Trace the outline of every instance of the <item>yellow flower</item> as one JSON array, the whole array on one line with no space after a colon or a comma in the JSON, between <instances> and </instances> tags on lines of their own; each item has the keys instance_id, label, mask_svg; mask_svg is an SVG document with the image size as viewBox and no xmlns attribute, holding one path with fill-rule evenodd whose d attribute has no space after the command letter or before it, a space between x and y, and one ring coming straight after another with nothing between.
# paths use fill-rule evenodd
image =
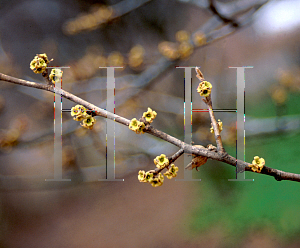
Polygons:
<instances>
[{"instance_id":1,"label":"yellow flower","mask_svg":"<svg viewBox=\"0 0 300 248\"><path fill-rule=\"evenodd\" d=\"M153 173L148 171L145 173L145 180L146 182L150 182L153 178Z\"/></svg>"},{"instance_id":2,"label":"yellow flower","mask_svg":"<svg viewBox=\"0 0 300 248\"><path fill-rule=\"evenodd\" d=\"M162 185L158 178L153 178L155 179L150 180L150 182L153 187L157 187Z\"/></svg>"},{"instance_id":3,"label":"yellow flower","mask_svg":"<svg viewBox=\"0 0 300 248\"><path fill-rule=\"evenodd\" d=\"M180 53L179 55L177 44L175 43L164 41L158 45L158 49L161 54L167 58L171 60L175 60L179 58L180 57Z\"/></svg>"},{"instance_id":4,"label":"yellow flower","mask_svg":"<svg viewBox=\"0 0 300 248\"><path fill-rule=\"evenodd\" d=\"M176 35L176 39L178 42L182 42L187 41L189 40L190 36L189 32L188 32L185 30L181 30L177 32Z\"/></svg>"},{"instance_id":5,"label":"yellow flower","mask_svg":"<svg viewBox=\"0 0 300 248\"><path fill-rule=\"evenodd\" d=\"M193 52L193 45L186 41L182 42L179 46L178 51L180 55L181 60L182 59L185 59L189 57Z\"/></svg>"},{"instance_id":6,"label":"yellow flower","mask_svg":"<svg viewBox=\"0 0 300 248\"><path fill-rule=\"evenodd\" d=\"M34 58L30 63L30 69L34 71L33 72L37 74L38 73L43 73L46 69L48 63L50 62L46 54L44 53L42 54L37 54Z\"/></svg>"},{"instance_id":7,"label":"yellow flower","mask_svg":"<svg viewBox=\"0 0 300 248\"><path fill-rule=\"evenodd\" d=\"M124 61L124 59L121 53L116 51L114 52L112 52L108 57L107 61L109 66L119 67L123 67L125 66Z\"/></svg>"},{"instance_id":8,"label":"yellow flower","mask_svg":"<svg viewBox=\"0 0 300 248\"><path fill-rule=\"evenodd\" d=\"M175 167L175 164L171 164L170 170L169 168L170 173L175 174L176 174L179 169L176 165Z\"/></svg>"},{"instance_id":9,"label":"yellow flower","mask_svg":"<svg viewBox=\"0 0 300 248\"><path fill-rule=\"evenodd\" d=\"M75 116L72 118L77 121L80 121L86 118L87 114L86 112L86 108L84 106L80 105L76 105L76 106L71 108L71 116Z\"/></svg>"},{"instance_id":10,"label":"yellow flower","mask_svg":"<svg viewBox=\"0 0 300 248\"><path fill-rule=\"evenodd\" d=\"M49 77L52 82L53 82L54 84L57 79L61 79L62 77L63 71L60 69L52 69L50 74Z\"/></svg>"},{"instance_id":11,"label":"yellow flower","mask_svg":"<svg viewBox=\"0 0 300 248\"><path fill-rule=\"evenodd\" d=\"M172 179L173 178L172 174L168 171L163 174L169 179Z\"/></svg>"},{"instance_id":12,"label":"yellow flower","mask_svg":"<svg viewBox=\"0 0 300 248\"><path fill-rule=\"evenodd\" d=\"M221 132L223 129L223 123L219 120L221 119L218 119L218 123L219 131Z\"/></svg>"},{"instance_id":13,"label":"yellow flower","mask_svg":"<svg viewBox=\"0 0 300 248\"><path fill-rule=\"evenodd\" d=\"M169 179L171 179L177 176L177 171L179 170L178 167L177 167L173 164L171 164L171 166L168 170L168 171L163 174Z\"/></svg>"},{"instance_id":14,"label":"yellow flower","mask_svg":"<svg viewBox=\"0 0 300 248\"><path fill-rule=\"evenodd\" d=\"M140 170L138 174L138 180L141 182L147 182L145 175L146 174L144 170Z\"/></svg>"},{"instance_id":15,"label":"yellow flower","mask_svg":"<svg viewBox=\"0 0 300 248\"><path fill-rule=\"evenodd\" d=\"M164 179L163 175L160 173L158 174L158 178L163 184Z\"/></svg>"},{"instance_id":16,"label":"yellow flower","mask_svg":"<svg viewBox=\"0 0 300 248\"><path fill-rule=\"evenodd\" d=\"M143 131L145 127L145 126L144 122L139 122L138 127L138 132L136 133L141 134L145 133Z\"/></svg>"},{"instance_id":17,"label":"yellow flower","mask_svg":"<svg viewBox=\"0 0 300 248\"><path fill-rule=\"evenodd\" d=\"M197 91L200 95L201 96L207 97L209 96L211 92L212 86L208 81L201 81L203 82L199 83L199 85L197 89Z\"/></svg>"},{"instance_id":18,"label":"yellow flower","mask_svg":"<svg viewBox=\"0 0 300 248\"><path fill-rule=\"evenodd\" d=\"M71 116L77 116L79 113L80 112L78 108L79 105L75 105L77 106L71 108Z\"/></svg>"},{"instance_id":19,"label":"yellow flower","mask_svg":"<svg viewBox=\"0 0 300 248\"><path fill-rule=\"evenodd\" d=\"M259 158L259 156L255 156L253 162L252 160L252 164L255 164L259 166L263 166L265 164L265 160L263 158Z\"/></svg>"},{"instance_id":20,"label":"yellow flower","mask_svg":"<svg viewBox=\"0 0 300 248\"><path fill-rule=\"evenodd\" d=\"M275 86L271 91L271 96L274 102L278 105L282 105L286 102L288 95L286 88L287 87L281 86Z\"/></svg>"},{"instance_id":21,"label":"yellow flower","mask_svg":"<svg viewBox=\"0 0 300 248\"><path fill-rule=\"evenodd\" d=\"M86 115L85 119L83 120L83 124L80 125L83 127L89 129L93 129L94 124L96 123L96 119L90 115Z\"/></svg>"},{"instance_id":22,"label":"yellow flower","mask_svg":"<svg viewBox=\"0 0 300 248\"><path fill-rule=\"evenodd\" d=\"M33 72L37 74L39 73L43 73L46 69L47 65L45 61L43 60L45 59L39 58L37 56L31 61L30 66L30 68Z\"/></svg>"},{"instance_id":23,"label":"yellow flower","mask_svg":"<svg viewBox=\"0 0 300 248\"><path fill-rule=\"evenodd\" d=\"M138 124L139 126L139 121L135 118L133 118L130 123L129 125L129 129L131 129L131 130L136 132L139 128Z\"/></svg>"},{"instance_id":24,"label":"yellow flower","mask_svg":"<svg viewBox=\"0 0 300 248\"><path fill-rule=\"evenodd\" d=\"M162 174L160 172L157 178L153 178L149 181L153 187L157 187L162 185L164 180L164 178Z\"/></svg>"},{"instance_id":25,"label":"yellow flower","mask_svg":"<svg viewBox=\"0 0 300 248\"><path fill-rule=\"evenodd\" d=\"M223 129L223 124L220 120L219 118L217 124L217 125L219 129L219 131L220 133ZM213 126L211 126L210 131L212 133L214 133Z\"/></svg>"},{"instance_id":26,"label":"yellow flower","mask_svg":"<svg viewBox=\"0 0 300 248\"><path fill-rule=\"evenodd\" d=\"M130 123L129 125L129 129L130 129L138 134L140 134L144 133L143 131L145 127L145 124L144 123L139 121L135 118L133 118Z\"/></svg>"},{"instance_id":27,"label":"yellow flower","mask_svg":"<svg viewBox=\"0 0 300 248\"><path fill-rule=\"evenodd\" d=\"M36 54L38 55L34 57L36 58L39 57L37 58L42 58L45 62L46 64L50 63L51 60L53 60L53 59L49 60L46 54L47 53L42 53L44 54Z\"/></svg>"},{"instance_id":28,"label":"yellow flower","mask_svg":"<svg viewBox=\"0 0 300 248\"><path fill-rule=\"evenodd\" d=\"M252 171L260 173L262 169L265 164L265 160L263 158L259 158L259 156L255 156L253 162L252 160L252 164L249 166L251 167Z\"/></svg>"},{"instance_id":29,"label":"yellow flower","mask_svg":"<svg viewBox=\"0 0 300 248\"><path fill-rule=\"evenodd\" d=\"M152 123L152 122L155 118L157 115L158 114L154 111L152 111L152 109L148 107L148 111L143 113L143 117L145 118L147 122Z\"/></svg>"},{"instance_id":30,"label":"yellow flower","mask_svg":"<svg viewBox=\"0 0 300 248\"><path fill-rule=\"evenodd\" d=\"M154 162L157 168L163 169L164 167L169 165L169 161L165 154L161 154L161 155L156 157L154 160Z\"/></svg>"},{"instance_id":31,"label":"yellow flower","mask_svg":"<svg viewBox=\"0 0 300 248\"><path fill-rule=\"evenodd\" d=\"M144 49L141 45L136 45L131 49L129 54L128 61L130 67L134 68L138 67L143 63L145 50Z\"/></svg>"},{"instance_id":32,"label":"yellow flower","mask_svg":"<svg viewBox=\"0 0 300 248\"><path fill-rule=\"evenodd\" d=\"M206 39L205 34L204 34L201 32L196 32L193 36L193 41L195 45L196 46L198 47L206 44Z\"/></svg>"}]
</instances>

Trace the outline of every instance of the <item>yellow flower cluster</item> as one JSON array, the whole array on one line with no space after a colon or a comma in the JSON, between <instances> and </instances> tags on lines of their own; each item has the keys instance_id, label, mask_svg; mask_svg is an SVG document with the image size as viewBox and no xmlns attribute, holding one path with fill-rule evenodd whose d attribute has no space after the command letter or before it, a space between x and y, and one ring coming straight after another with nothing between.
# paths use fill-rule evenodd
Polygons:
<instances>
[{"instance_id":1,"label":"yellow flower cluster","mask_svg":"<svg viewBox=\"0 0 300 248\"><path fill-rule=\"evenodd\" d=\"M207 97L211 94L212 86L210 82L206 81L201 81L203 82L200 82L198 86L197 91L200 95L201 96Z\"/></svg>"},{"instance_id":2,"label":"yellow flower cluster","mask_svg":"<svg viewBox=\"0 0 300 248\"><path fill-rule=\"evenodd\" d=\"M284 106L289 98L291 93L294 92L300 91L300 72L299 67L292 67L284 71L281 67L278 71L277 80L278 80L278 84L271 85L269 92L271 96L274 103L278 106Z\"/></svg>"},{"instance_id":3,"label":"yellow flower cluster","mask_svg":"<svg viewBox=\"0 0 300 248\"><path fill-rule=\"evenodd\" d=\"M169 179L171 179L177 176L177 171L179 170L178 167L177 167L173 164L171 164L171 165L167 172L164 173L165 176Z\"/></svg>"},{"instance_id":4,"label":"yellow flower cluster","mask_svg":"<svg viewBox=\"0 0 300 248\"><path fill-rule=\"evenodd\" d=\"M50 74L49 77L52 82L52 83L56 83L54 82L58 79L61 79L62 77L63 71L60 69L52 69Z\"/></svg>"},{"instance_id":5,"label":"yellow flower cluster","mask_svg":"<svg viewBox=\"0 0 300 248\"><path fill-rule=\"evenodd\" d=\"M177 43L165 41L161 42L158 46L159 51L162 55L171 60L182 59L187 59L193 52L193 45L189 42L190 38L190 34L186 31L185 30L181 30L176 33L176 37Z\"/></svg>"},{"instance_id":6,"label":"yellow flower cluster","mask_svg":"<svg viewBox=\"0 0 300 248\"><path fill-rule=\"evenodd\" d=\"M129 129L130 129L138 134L142 134L144 133L143 131L145 127L145 124L144 123L139 121L135 118L133 118L130 123L129 125Z\"/></svg>"},{"instance_id":7,"label":"yellow flower cluster","mask_svg":"<svg viewBox=\"0 0 300 248\"><path fill-rule=\"evenodd\" d=\"M193 52L193 45L189 42L188 41L184 41L179 44L178 51L180 55L180 59L188 59Z\"/></svg>"},{"instance_id":8,"label":"yellow flower cluster","mask_svg":"<svg viewBox=\"0 0 300 248\"><path fill-rule=\"evenodd\" d=\"M155 177L149 181L153 187L157 187L162 185L164 181L164 178L162 174L160 173L159 172L158 177Z\"/></svg>"},{"instance_id":9,"label":"yellow flower cluster","mask_svg":"<svg viewBox=\"0 0 300 248\"><path fill-rule=\"evenodd\" d=\"M69 21L64 24L63 31L68 35L73 35L82 31L87 30L93 30L99 27L100 25L105 23L112 19L113 13L113 9L110 7L105 6L101 6L96 8L88 14L82 15L74 19Z\"/></svg>"},{"instance_id":10,"label":"yellow flower cluster","mask_svg":"<svg viewBox=\"0 0 300 248\"><path fill-rule=\"evenodd\" d=\"M220 120L219 118L217 124L220 134L223 129L223 124ZM212 122L211 125L210 132L213 133L214 133L214 128L213 130Z\"/></svg>"},{"instance_id":11,"label":"yellow flower cluster","mask_svg":"<svg viewBox=\"0 0 300 248\"><path fill-rule=\"evenodd\" d=\"M132 47L128 54L128 58L122 54L118 51L113 51L105 57L100 48L96 46L92 46L88 48L86 54L82 58L75 62L71 66L71 78L67 78L64 80L71 80L69 81L78 80L82 80L93 77L96 74L100 67L112 66L113 67L123 67L117 70L124 70L127 65L134 70L138 70L142 69L142 67L144 60L145 49L140 45L135 45L137 46Z\"/></svg>"},{"instance_id":12,"label":"yellow flower cluster","mask_svg":"<svg viewBox=\"0 0 300 248\"><path fill-rule=\"evenodd\" d=\"M118 67L125 67L125 65L124 58L120 52L116 51L115 51L111 53L110 53L107 59L107 63L109 66Z\"/></svg>"},{"instance_id":13,"label":"yellow flower cluster","mask_svg":"<svg viewBox=\"0 0 300 248\"><path fill-rule=\"evenodd\" d=\"M252 171L259 173L260 173L262 169L265 164L265 160L263 158L259 158L259 156L255 156L253 162L252 160L252 164L250 165L248 166L250 166Z\"/></svg>"},{"instance_id":14,"label":"yellow flower cluster","mask_svg":"<svg viewBox=\"0 0 300 248\"><path fill-rule=\"evenodd\" d=\"M206 44L206 39L205 34L199 31L197 32L193 35L193 41L195 45L196 46L198 46L196 47L202 46Z\"/></svg>"},{"instance_id":15,"label":"yellow flower cluster","mask_svg":"<svg viewBox=\"0 0 300 248\"><path fill-rule=\"evenodd\" d=\"M138 134L142 134L144 133L143 131L145 127L145 123L143 122L138 121L136 118L134 118L130 121L129 128L130 129ZM155 118L157 115L157 113L150 108L148 106L148 111L143 113L143 116L147 122L151 123Z\"/></svg>"},{"instance_id":16,"label":"yellow flower cluster","mask_svg":"<svg viewBox=\"0 0 300 248\"><path fill-rule=\"evenodd\" d=\"M157 113L150 108L148 106L148 111L143 113L143 117L145 118L147 122L152 123L152 122L155 118L157 115Z\"/></svg>"},{"instance_id":17,"label":"yellow flower cluster","mask_svg":"<svg viewBox=\"0 0 300 248\"><path fill-rule=\"evenodd\" d=\"M39 73L43 73L46 69L47 65L50 61L49 61L47 56L44 52L44 54L37 54L34 58L30 63L30 68L33 72L37 74Z\"/></svg>"},{"instance_id":18,"label":"yellow flower cluster","mask_svg":"<svg viewBox=\"0 0 300 248\"><path fill-rule=\"evenodd\" d=\"M178 51L178 46L177 44L173 42L163 41L158 45L158 49L159 51L162 55L170 60L174 60L179 59L180 55Z\"/></svg>"},{"instance_id":19,"label":"yellow flower cluster","mask_svg":"<svg viewBox=\"0 0 300 248\"><path fill-rule=\"evenodd\" d=\"M123 67L117 70L123 70L128 65L133 69L141 69L144 61L144 56L145 50L141 45L137 45L132 47L128 55L128 59L118 51L113 51L106 57L99 48L94 46L90 47L85 55L75 63L71 67L71 76L75 79L70 79L70 81L75 80L81 80L93 77L96 74L100 67L112 66L113 67Z\"/></svg>"},{"instance_id":20,"label":"yellow flower cluster","mask_svg":"<svg viewBox=\"0 0 300 248\"><path fill-rule=\"evenodd\" d=\"M157 168L162 169L169 165L169 161L165 154L161 154L161 155L156 157L154 160L154 164L155 164Z\"/></svg>"},{"instance_id":21,"label":"yellow flower cluster","mask_svg":"<svg viewBox=\"0 0 300 248\"><path fill-rule=\"evenodd\" d=\"M189 57L193 52L193 45L189 42L190 38L190 34L185 30L181 30L176 33L176 39L179 43L178 52L180 56L181 59L185 59Z\"/></svg>"},{"instance_id":22,"label":"yellow flower cluster","mask_svg":"<svg viewBox=\"0 0 300 248\"><path fill-rule=\"evenodd\" d=\"M94 124L96 123L96 119L91 115L87 114L86 109L84 106L80 105L76 105L76 106L71 108L71 116L73 116L73 119L77 121L83 121L82 125L81 123L80 125L85 128L89 129L93 129Z\"/></svg>"},{"instance_id":23,"label":"yellow flower cluster","mask_svg":"<svg viewBox=\"0 0 300 248\"><path fill-rule=\"evenodd\" d=\"M276 86L271 89L271 96L274 102L278 105L283 105L286 101L288 97L288 91L287 93L286 87L284 87L280 85Z\"/></svg>"},{"instance_id":24,"label":"yellow flower cluster","mask_svg":"<svg viewBox=\"0 0 300 248\"><path fill-rule=\"evenodd\" d=\"M189 40L190 38L190 34L185 30L181 30L175 33L177 34L175 36L177 41L180 42L184 42Z\"/></svg>"},{"instance_id":25,"label":"yellow flower cluster","mask_svg":"<svg viewBox=\"0 0 300 248\"><path fill-rule=\"evenodd\" d=\"M153 187L157 187L162 185L164 181L164 176L160 173L154 171L156 170L151 170L146 172L142 170L140 170L138 176L138 180L141 182L146 182L150 183ZM171 179L177 176L178 167L177 167L173 164L172 163L170 167L169 165L169 161L165 154L160 154L162 155L155 157L154 162L156 166L159 170L160 171L165 168L167 168L167 172L163 174L169 179ZM154 174L156 173L157 175Z\"/></svg>"},{"instance_id":26,"label":"yellow flower cluster","mask_svg":"<svg viewBox=\"0 0 300 248\"><path fill-rule=\"evenodd\" d=\"M107 59L106 57L102 55L102 49L97 46L91 46L89 47L88 47L86 52L83 57L76 61L71 64L70 70L68 74L68 77L65 77L64 82L69 81L71 82L75 80L79 80L78 81L87 79L92 77L99 71L99 67L106 67L107 65Z\"/></svg>"},{"instance_id":27,"label":"yellow flower cluster","mask_svg":"<svg viewBox=\"0 0 300 248\"><path fill-rule=\"evenodd\" d=\"M157 177L154 177L154 176L153 172L149 171L145 172L144 170L140 170L139 172L138 179L141 182L150 183L153 187L157 187L162 185L164 181L164 178L162 174L160 172Z\"/></svg>"},{"instance_id":28,"label":"yellow flower cluster","mask_svg":"<svg viewBox=\"0 0 300 248\"><path fill-rule=\"evenodd\" d=\"M18 145L19 141L25 130L27 130L28 126L28 117L23 115L19 115L21 116L16 117L9 126L9 129L0 129L0 151L3 152L7 153L11 152L14 146Z\"/></svg>"},{"instance_id":29,"label":"yellow flower cluster","mask_svg":"<svg viewBox=\"0 0 300 248\"><path fill-rule=\"evenodd\" d=\"M136 45L130 50L128 59L128 63L131 68L137 68L141 66L143 64L145 51L143 47L140 45Z\"/></svg>"}]
</instances>

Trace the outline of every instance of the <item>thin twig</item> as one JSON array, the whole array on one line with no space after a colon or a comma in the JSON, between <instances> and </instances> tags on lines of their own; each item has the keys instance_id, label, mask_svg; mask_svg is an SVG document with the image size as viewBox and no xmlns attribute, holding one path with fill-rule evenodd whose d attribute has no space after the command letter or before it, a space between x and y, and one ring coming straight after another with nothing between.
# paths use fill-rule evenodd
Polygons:
<instances>
[{"instance_id":1,"label":"thin twig","mask_svg":"<svg viewBox=\"0 0 300 248\"><path fill-rule=\"evenodd\" d=\"M209 113L213 127L216 141L217 147L218 152L222 154L225 153L225 150L223 146L221 137L219 128L215 117L213 112L211 96L210 95L203 101L207 104L209 111Z\"/></svg>"},{"instance_id":2,"label":"thin twig","mask_svg":"<svg viewBox=\"0 0 300 248\"><path fill-rule=\"evenodd\" d=\"M47 85L39 83L32 82L16 78L0 73L0 80L1 80L9 82L20 85L44 90L59 94L63 97L81 105L85 106L87 109L95 111L95 112L97 116L101 116L115 121L124 125L129 126L130 121L127 119L119 116L115 114L109 112L90 103L64 90L57 88L56 89L54 85Z\"/></svg>"},{"instance_id":3,"label":"thin twig","mask_svg":"<svg viewBox=\"0 0 300 248\"><path fill-rule=\"evenodd\" d=\"M167 159L169 159L169 162L170 164L177 160L183 153L184 155L184 151L185 150L181 149L179 151L174 154L174 155Z\"/></svg>"},{"instance_id":4,"label":"thin twig","mask_svg":"<svg viewBox=\"0 0 300 248\"><path fill-rule=\"evenodd\" d=\"M225 154L225 150L223 146L221 137L217 122L214 115L212 105L211 95L208 96L203 99L202 99L206 105L207 105L209 110L209 114L211 119L214 131L216 141L217 145L217 149L220 154L224 156ZM197 66L195 69L196 72L196 76L201 82L205 80L204 76L200 69Z\"/></svg>"},{"instance_id":5,"label":"thin twig","mask_svg":"<svg viewBox=\"0 0 300 248\"><path fill-rule=\"evenodd\" d=\"M171 163L175 162L180 156L184 154L184 149L181 149L178 151L170 157L168 158L169 162L169 165L171 165ZM156 175L165 169L165 167L161 168L156 168L152 170L149 171L151 172L155 175Z\"/></svg>"}]
</instances>

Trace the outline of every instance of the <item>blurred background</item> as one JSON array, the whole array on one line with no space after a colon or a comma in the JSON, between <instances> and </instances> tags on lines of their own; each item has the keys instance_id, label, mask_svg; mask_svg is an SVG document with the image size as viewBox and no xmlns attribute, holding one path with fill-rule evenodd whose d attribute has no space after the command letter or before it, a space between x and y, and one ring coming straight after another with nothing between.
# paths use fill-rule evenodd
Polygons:
<instances>
[{"instance_id":1,"label":"blurred background","mask_svg":"<svg viewBox=\"0 0 300 248\"><path fill-rule=\"evenodd\" d=\"M0 7L0 73L44 84L43 78L30 70L29 63L37 53L46 53L53 61L49 66L70 66L63 73L63 88L68 91L102 108L106 107L106 71L101 66L123 66L115 70L116 94L116 114L129 119L140 118L149 106L158 113L153 126L179 139L184 140L184 70L175 66L200 66L205 78L213 84L213 106L217 109L236 109L236 70L228 67L251 66L255 68L245 70L245 161L251 162L256 155L265 158L267 166L289 172L299 173L300 103L300 35L299 0L265 1L226 0L214 1L220 15L235 21L224 22L212 11L207 0L109 0L105 1L57 0L2 0ZM233 182L227 180L235 178L235 168L226 164L209 160L206 164L193 173L193 177L202 181L186 182L166 179L161 187L154 188L137 180L138 171L154 169L153 159L160 154L172 155L179 149L148 134L138 135L116 122L115 161L116 177L125 181L113 182L98 182L106 176L106 119L98 117L93 130L83 129L67 112L63 112L63 178L72 178L71 182L45 182L44 178L53 178L53 94L0 81L0 153L1 201L0 210L1 222L0 247L248 247L300 247L299 183L287 181L278 182L269 176L246 172L246 177L254 182ZM236 153L236 113L216 112L216 118L223 121L222 136L226 150L234 157ZM193 141L197 144L215 144L211 133L208 113L193 112ZM206 108L196 90L199 82L192 69L192 89L193 109ZM182 156L175 163L180 169L177 178L183 179L184 160ZM69 109L76 104L63 98L63 109Z\"/></svg>"}]
</instances>

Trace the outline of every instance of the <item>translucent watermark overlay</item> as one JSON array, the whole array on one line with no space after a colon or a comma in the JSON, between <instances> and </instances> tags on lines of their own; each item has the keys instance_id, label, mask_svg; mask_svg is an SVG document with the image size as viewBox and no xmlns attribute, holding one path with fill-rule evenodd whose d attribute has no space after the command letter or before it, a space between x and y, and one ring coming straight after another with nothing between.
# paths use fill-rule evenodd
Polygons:
<instances>
[{"instance_id":1,"label":"translucent watermark overlay","mask_svg":"<svg viewBox=\"0 0 300 248\"><path fill-rule=\"evenodd\" d=\"M237 112L237 120L236 124L237 130L237 135L236 146L237 154L236 158L240 160L245 161L245 107L244 103L245 101L245 68L253 68L253 66L245 66L241 67L228 67L237 69L237 94L236 109L213 109L213 111L218 112ZM192 144L192 116L193 112L209 112L209 109L192 109L192 70L196 67L175 67L184 69L184 142L188 144ZM245 179L245 167L236 166L236 179L227 179L230 181L254 181L254 179ZM176 179L176 181L201 181L201 179L192 179L192 170L184 170L184 179ZM192 158L186 154L184 154L184 165L191 163Z\"/></svg>"},{"instance_id":2,"label":"translucent watermark overlay","mask_svg":"<svg viewBox=\"0 0 300 248\"><path fill-rule=\"evenodd\" d=\"M188 144L192 144L192 74L192 70L196 67L175 67L177 68L184 69L184 142ZM184 170L184 179L174 179L177 181L201 181L201 179L193 179L192 176L192 170ZM184 163L185 165L189 164L192 160L192 157L185 153L184 154Z\"/></svg>"},{"instance_id":3,"label":"translucent watermark overlay","mask_svg":"<svg viewBox=\"0 0 300 248\"><path fill-rule=\"evenodd\" d=\"M253 68L253 66L245 66L241 67L228 67L237 69L237 94L236 109L213 109L213 111L220 112L237 112L237 121L236 125L237 129L237 139L236 141L237 159L245 161L245 108L244 104L245 98L245 68ZM54 179L45 179L45 181L71 181L71 179L62 179L62 173L62 96L55 90L54 99ZM196 67L175 67L179 69L184 69L184 142L188 144L192 144L192 118L193 112L208 112L208 109L193 109L192 100L192 70ZM98 179L98 181L124 181L124 179L115 179L115 158L116 154L115 145L115 120L106 119L106 179ZM107 70L107 94L106 111L110 112L115 114L115 69L123 67L98 67ZM227 179L230 181L254 181L254 179L245 179L245 168L237 165L236 168L236 179ZM184 179L174 179L177 181L201 181L201 179L192 179L192 170L184 170ZM58 74L55 78L55 89L61 89L62 89L62 74ZM192 157L187 154L184 154L184 164L188 164L192 161ZM71 68L69 67L56 67L54 68L60 70L63 68ZM46 67L50 69L54 67Z\"/></svg>"},{"instance_id":4,"label":"translucent watermark overlay","mask_svg":"<svg viewBox=\"0 0 300 248\"><path fill-rule=\"evenodd\" d=\"M107 118L106 119L106 179L98 179L98 181L124 181L124 179L116 179L115 176L115 120L111 120ZM114 70L117 68L124 68L122 67L98 67L101 68L106 68L107 72L107 94L106 111L110 112L115 114L115 83Z\"/></svg>"},{"instance_id":5,"label":"translucent watermark overlay","mask_svg":"<svg viewBox=\"0 0 300 248\"><path fill-rule=\"evenodd\" d=\"M237 126L236 124L237 132L236 148L237 152L237 159L244 161L245 161L245 84L246 86L245 79L245 69L248 68L253 68L253 66L244 66L242 67L228 67L231 68L236 68L237 70L237 99L236 103L237 111ZM245 179L245 166L240 166L236 163L236 178L234 179L227 179L230 181L254 181L254 179Z\"/></svg>"},{"instance_id":6,"label":"translucent watermark overlay","mask_svg":"<svg viewBox=\"0 0 300 248\"><path fill-rule=\"evenodd\" d=\"M62 99L61 94L57 93L57 90L61 90L62 88L62 74L60 73L61 69L66 68L71 68L69 67L46 67L49 68L55 69L59 72L55 75L54 80L55 89L54 98L54 157L53 155L54 161L54 178L52 179L45 179L45 181L71 181L71 179L63 179L62 176Z\"/></svg>"}]
</instances>

